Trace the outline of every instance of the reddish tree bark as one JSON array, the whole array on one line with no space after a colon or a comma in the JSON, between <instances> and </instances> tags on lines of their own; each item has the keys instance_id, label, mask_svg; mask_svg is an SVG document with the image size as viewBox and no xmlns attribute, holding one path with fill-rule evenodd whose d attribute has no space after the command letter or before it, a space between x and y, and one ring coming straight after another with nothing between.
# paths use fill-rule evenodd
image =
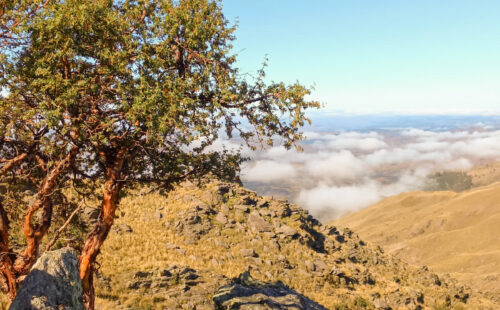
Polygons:
<instances>
[{"instance_id":1,"label":"reddish tree bark","mask_svg":"<svg viewBox=\"0 0 500 310\"><path fill-rule=\"evenodd\" d=\"M0 272L3 277L2 282L2 289L8 293L9 298L14 298L17 292L17 286L16 277L12 262L10 255L9 242L9 221L3 205L0 202L0 256L1 254L0 263Z\"/></svg>"},{"instance_id":2,"label":"reddish tree bark","mask_svg":"<svg viewBox=\"0 0 500 310\"><path fill-rule=\"evenodd\" d=\"M24 233L27 243L26 248L23 254L18 256L14 263L14 269L19 276L27 274L36 260L39 253L39 246L42 239L45 235L50 227L52 215L52 205L50 196L56 188L58 184L59 177L64 174L71 165L77 154L78 149L75 145L67 155L52 168L43 181L37 194L36 199L30 206L25 216L24 225ZM32 224L34 213L43 208L42 221L34 225Z\"/></svg>"},{"instance_id":3,"label":"reddish tree bark","mask_svg":"<svg viewBox=\"0 0 500 310\"><path fill-rule=\"evenodd\" d=\"M112 157L104 155L107 164L106 173L106 180L104 190L100 216L95 226L88 236L85 243L79 259L80 279L81 277L84 294L84 301L88 309L94 310L95 295L93 285L93 278L94 264L101 247L109 232L113 224L116 209L118 205L120 191L123 183L121 182L122 170L125 159L126 149L121 149L116 155Z\"/></svg>"},{"instance_id":4,"label":"reddish tree bark","mask_svg":"<svg viewBox=\"0 0 500 310\"><path fill-rule=\"evenodd\" d=\"M14 167L19 164L27 157L27 153L23 153L7 161L6 162L4 166L0 169L0 176L4 175Z\"/></svg>"}]
</instances>

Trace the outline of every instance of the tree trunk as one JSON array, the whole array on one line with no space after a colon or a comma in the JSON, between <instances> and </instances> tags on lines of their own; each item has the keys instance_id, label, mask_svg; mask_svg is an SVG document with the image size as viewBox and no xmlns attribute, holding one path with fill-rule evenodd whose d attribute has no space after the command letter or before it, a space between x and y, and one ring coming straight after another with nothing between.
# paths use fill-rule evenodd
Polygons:
<instances>
[{"instance_id":1,"label":"tree trunk","mask_svg":"<svg viewBox=\"0 0 500 310\"><path fill-rule=\"evenodd\" d=\"M106 180L104 190L100 216L94 228L89 234L85 243L79 260L80 276L82 282L84 294L84 301L88 309L93 310L95 298L93 284L93 278L94 264L101 247L109 232L113 224L115 213L118 203L120 191L122 187L121 176L126 150L122 149L112 158L105 156L107 165L106 172Z\"/></svg>"},{"instance_id":2,"label":"tree trunk","mask_svg":"<svg viewBox=\"0 0 500 310\"><path fill-rule=\"evenodd\" d=\"M26 238L27 244L26 248L23 254L18 256L14 264L14 269L18 276L27 274L36 260L39 253L39 246L42 239L47 232L51 224L52 212L52 205L50 196L56 188L58 184L59 177L64 174L71 165L77 154L78 149L75 145L66 156L51 169L43 181L37 195L36 199L30 206L25 217L24 226L24 234ZM33 217L37 211L43 208L42 221L34 226L32 223Z\"/></svg>"},{"instance_id":3,"label":"tree trunk","mask_svg":"<svg viewBox=\"0 0 500 310\"><path fill-rule=\"evenodd\" d=\"M7 215L3 206L0 201L0 252L1 257L0 262L0 272L2 276L2 290L8 294L9 298L13 299L17 292L17 285L15 273L10 255L9 242L9 221Z\"/></svg>"}]
</instances>

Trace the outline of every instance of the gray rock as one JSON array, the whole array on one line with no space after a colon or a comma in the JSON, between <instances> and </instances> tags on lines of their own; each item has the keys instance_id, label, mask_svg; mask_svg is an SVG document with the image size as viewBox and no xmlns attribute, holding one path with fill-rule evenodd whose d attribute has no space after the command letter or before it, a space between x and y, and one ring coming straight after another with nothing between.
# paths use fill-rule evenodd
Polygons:
<instances>
[{"instance_id":1,"label":"gray rock","mask_svg":"<svg viewBox=\"0 0 500 310\"><path fill-rule=\"evenodd\" d=\"M276 256L276 259L280 262L287 262L287 260L285 256L281 254L280 254Z\"/></svg>"},{"instance_id":2,"label":"gray rock","mask_svg":"<svg viewBox=\"0 0 500 310\"><path fill-rule=\"evenodd\" d=\"M328 266L326 265L324 261L320 260L315 260L314 262L315 270L319 271L323 271L327 270Z\"/></svg>"},{"instance_id":3,"label":"gray rock","mask_svg":"<svg viewBox=\"0 0 500 310\"><path fill-rule=\"evenodd\" d=\"M129 225L125 224L119 224L121 225L117 225L113 226L113 230L117 233L119 234L124 233L132 233L133 231L131 227Z\"/></svg>"},{"instance_id":4,"label":"gray rock","mask_svg":"<svg viewBox=\"0 0 500 310\"><path fill-rule=\"evenodd\" d=\"M246 195L241 197L240 198L240 203L244 205L255 205L256 203L256 201L251 197Z\"/></svg>"},{"instance_id":5,"label":"gray rock","mask_svg":"<svg viewBox=\"0 0 500 310\"><path fill-rule=\"evenodd\" d=\"M256 252L252 249L241 249L240 251L243 257L257 257L257 256Z\"/></svg>"},{"instance_id":6,"label":"gray rock","mask_svg":"<svg viewBox=\"0 0 500 310\"><path fill-rule=\"evenodd\" d=\"M83 221L86 222L90 224L92 224L96 223L100 213L99 209L90 207L84 207L80 212L80 216Z\"/></svg>"},{"instance_id":7,"label":"gray rock","mask_svg":"<svg viewBox=\"0 0 500 310\"><path fill-rule=\"evenodd\" d=\"M249 207L247 205L243 205L239 204L238 205L234 205L234 208L237 210L239 210L243 212L247 212L249 211Z\"/></svg>"},{"instance_id":8,"label":"gray rock","mask_svg":"<svg viewBox=\"0 0 500 310\"><path fill-rule=\"evenodd\" d=\"M208 190L203 192L200 198L201 198L201 200L212 206L220 204L222 201L222 196L217 192L216 192L208 191Z\"/></svg>"},{"instance_id":9,"label":"gray rock","mask_svg":"<svg viewBox=\"0 0 500 310\"><path fill-rule=\"evenodd\" d=\"M280 205L278 210L277 215L282 218L283 218L287 217L291 215L291 210L288 205Z\"/></svg>"},{"instance_id":10,"label":"gray rock","mask_svg":"<svg viewBox=\"0 0 500 310\"><path fill-rule=\"evenodd\" d=\"M220 310L246 309L259 310L289 309L304 310L326 310L326 308L307 298L281 283L263 283L253 279L248 272L245 272L229 284L220 288L213 298L215 305L215 309Z\"/></svg>"},{"instance_id":11,"label":"gray rock","mask_svg":"<svg viewBox=\"0 0 500 310\"><path fill-rule=\"evenodd\" d=\"M315 271L315 264L312 262L308 260L304 262L304 265L306 269L306 271L311 272Z\"/></svg>"},{"instance_id":12,"label":"gray rock","mask_svg":"<svg viewBox=\"0 0 500 310\"><path fill-rule=\"evenodd\" d=\"M139 271L135 273L133 277L135 279L142 278L146 278L152 275L150 274L152 273L148 272Z\"/></svg>"},{"instance_id":13,"label":"gray rock","mask_svg":"<svg viewBox=\"0 0 500 310\"><path fill-rule=\"evenodd\" d=\"M224 205L221 206L220 212L225 215L228 215L230 211L231 210L229 206L224 204Z\"/></svg>"},{"instance_id":14,"label":"gray rock","mask_svg":"<svg viewBox=\"0 0 500 310\"><path fill-rule=\"evenodd\" d=\"M175 249L176 253L182 256L186 255L186 250L178 248L179 249Z\"/></svg>"},{"instance_id":15,"label":"gray rock","mask_svg":"<svg viewBox=\"0 0 500 310\"><path fill-rule=\"evenodd\" d=\"M70 247L44 253L33 266L30 272L22 283L18 293L10 306L9 310L28 310L32 309L43 310L68 310L72 309L81 310L85 310L82 301L82 286L79 275L78 263L76 251Z\"/></svg>"},{"instance_id":16,"label":"gray rock","mask_svg":"<svg viewBox=\"0 0 500 310\"><path fill-rule=\"evenodd\" d=\"M174 244L168 243L166 243L164 244L166 249L171 250L179 249L179 246Z\"/></svg>"},{"instance_id":17,"label":"gray rock","mask_svg":"<svg viewBox=\"0 0 500 310\"><path fill-rule=\"evenodd\" d=\"M264 200L259 200L256 205L258 209L259 208L265 208L269 207L269 202L267 200L263 199Z\"/></svg>"},{"instance_id":18,"label":"gray rock","mask_svg":"<svg viewBox=\"0 0 500 310\"><path fill-rule=\"evenodd\" d=\"M252 230L253 231L259 233L267 232L271 232L273 228L272 225L261 217L258 212L254 211L249 215L248 220L248 224Z\"/></svg>"},{"instance_id":19,"label":"gray rock","mask_svg":"<svg viewBox=\"0 0 500 310\"><path fill-rule=\"evenodd\" d=\"M146 289L151 287L152 283L152 280L147 279L147 280L132 281L128 282L127 287L127 288L137 290L137 289L146 288Z\"/></svg>"},{"instance_id":20,"label":"gray rock","mask_svg":"<svg viewBox=\"0 0 500 310\"><path fill-rule=\"evenodd\" d=\"M375 307L377 309L391 309L388 304L384 299L378 298L373 301L374 308Z\"/></svg>"},{"instance_id":21,"label":"gray rock","mask_svg":"<svg viewBox=\"0 0 500 310\"><path fill-rule=\"evenodd\" d=\"M222 224L226 224L228 221L227 217L222 213L218 213L216 217L215 218L216 221Z\"/></svg>"},{"instance_id":22,"label":"gray rock","mask_svg":"<svg viewBox=\"0 0 500 310\"><path fill-rule=\"evenodd\" d=\"M226 248L226 249L230 247L222 240L218 239L217 238L214 242L215 245L219 247Z\"/></svg>"},{"instance_id":23,"label":"gray rock","mask_svg":"<svg viewBox=\"0 0 500 310\"><path fill-rule=\"evenodd\" d=\"M157 220L161 220L163 217L163 213L162 215L161 211L156 211L154 215L154 218Z\"/></svg>"},{"instance_id":24,"label":"gray rock","mask_svg":"<svg viewBox=\"0 0 500 310\"><path fill-rule=\"evenodd\" d=\"M280 250L281 248L280 243L279 245L278 241L274 240L270 240L269 243L268 243L271 248L275 250Z\"/></svg>"},{"instance_id":25,"label":"gray rock","mask_svg":"<svg viewBox=\"0 0 500 310\"><path fill-rule=\"evenodd\" d=\"M210 260L211 264L215 265L219 265L219 261L217 259L213 258Z\"/></svg>"},{"instance_id":26,"label":"gray rock","mask_svg":"<svg viewBox=\"0 0 500 310\"><path fill-rule=\"evenodd\" d=\"M298 233L296 229L287 225L284 225L276 229L276 234L277 233L284 236L282 237L293 237L297 235L298 235Z\"/></svg>"}]
</instances>

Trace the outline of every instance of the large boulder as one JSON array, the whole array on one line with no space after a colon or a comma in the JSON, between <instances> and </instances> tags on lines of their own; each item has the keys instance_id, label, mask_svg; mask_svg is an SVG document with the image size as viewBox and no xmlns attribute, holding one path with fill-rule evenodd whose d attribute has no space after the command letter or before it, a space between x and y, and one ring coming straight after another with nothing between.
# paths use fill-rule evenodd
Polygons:
<instances>
[{"instance_id":1,"label":"large boulder","mask_svg":"<svg viewBox=\"0 0 500 310\"><path fill-rule=\"evenodd\" d=\"M220 310L242 310L244 309L261 310L328 310L326 308L309 299L293 290L282 283L262 283L250 277L249 272L245 272L235 279L228 285L221 287L213 298L215 305L215 309Z\"/></svg>"},{"instance_id":2,"label":"large boulder","mask_svg":"<svg viewBox=\"0 0 500 310\"><path fill-rule=\"evenodd\" d=\"M40 257L22 283L16 297L13 301L9 309L12 310L28 310L32 309L41 310L85 310L82 301L82 286L79 275L78 262L77 255L75 250L67 247L58 250L47 252Z\"/></svg>"}]
</instances>

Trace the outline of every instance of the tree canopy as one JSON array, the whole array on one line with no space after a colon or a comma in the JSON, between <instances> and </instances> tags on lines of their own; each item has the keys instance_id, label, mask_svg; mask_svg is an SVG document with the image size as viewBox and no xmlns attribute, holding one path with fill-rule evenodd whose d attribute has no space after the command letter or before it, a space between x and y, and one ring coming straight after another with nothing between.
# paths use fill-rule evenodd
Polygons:
<instances>
[{"instance_id":1,"label":"tree canopy","mask_svg":"<svg viewBox=\"0 0 500 310\"><path fill-rule=\"evenodd\" d=\"M236 137L251 146L272 145L275 137L280 137L285 147L292 147L302 136L300 129L308 120L305 115L306 109L318 107L318 103L304 99L311 91L298 83L290 85L266 81L263 68L252 79L239 73L232 47L235 29L224 16L220 1L198 0L44 0L4 1L0 6L0 86L5 93L0 98L0 138L1 178L26 182L37 189L37 197L25 213L24 228L27 244L25 251L3 259L1 271L4 279L4 290L14 297L19 275L25 274L36 259L40 241L49 227L53 204L50 196L68 180L102 181L104 186L99 220L88 236L80 257L80 269L89 308L93 307L92 280L93 265L112 224L121 189L130 182L155 183L167 188L184 179L209 173L220 177L236 175L241 161L239 154L206 149L221 137ZM3 251L9 251L7 221L1 226ZM34 223L33 215L43 211L41 223ZM7 212L0 210L7 220Z\"/></svg>"}]
</instances>

